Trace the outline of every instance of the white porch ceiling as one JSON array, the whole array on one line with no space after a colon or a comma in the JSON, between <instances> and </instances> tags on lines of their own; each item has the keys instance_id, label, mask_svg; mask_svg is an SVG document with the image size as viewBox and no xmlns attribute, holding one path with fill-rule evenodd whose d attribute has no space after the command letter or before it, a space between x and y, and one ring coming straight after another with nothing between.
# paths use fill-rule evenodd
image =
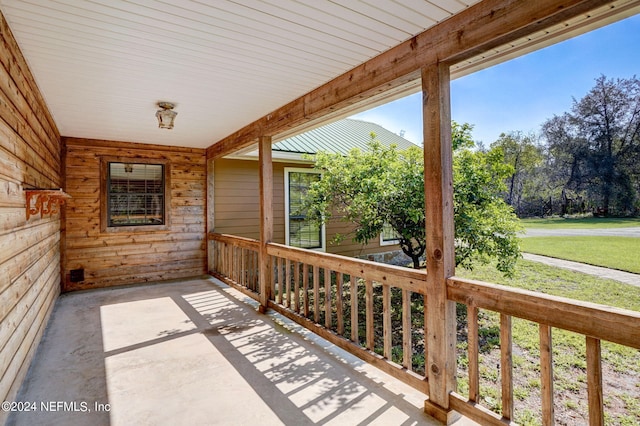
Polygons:
<instances>
[{"instance_id":1,"label":"white porch ceiling","mask_svg":"<svg viewBox=\"0 0 640 426\"><path fill-rule=\"evenodd\" d=\"M478 0L107 0L0 0L0 8L21 49L59 129L62 136L205 148L250 123L477 2ZM453 76L459 76L636 13L640 0L617 0L586 15L464 62L452 68ZM159 130L155 116L158 101L174 102L178 115L174 130ZM392 93L389 97L398 97L406 93Z\"/></svg>"},{"instance_id":2,"label":"white porch ceiling","mask_svg":"<svg viewBox=\"0 0 640 426\"><path fill-rule=\"evenodd\" d=\"M0 0L0 7L30 67L61 134L66 136L196 147L203 148L388 49L408 39L476 2L471 0L356 0L340 1L310 0L214 0L207 1L170 0L50 0ZM174 102L178 115L174 130L158 130L155 114L157 101Z\"/></svg>"}]
</instances>

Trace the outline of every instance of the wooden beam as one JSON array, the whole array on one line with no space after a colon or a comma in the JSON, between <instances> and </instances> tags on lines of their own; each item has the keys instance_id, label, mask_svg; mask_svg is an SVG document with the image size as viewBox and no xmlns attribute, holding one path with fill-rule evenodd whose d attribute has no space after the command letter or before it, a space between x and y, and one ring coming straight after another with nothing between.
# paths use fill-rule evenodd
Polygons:
<instances>
[{"instance_id":1,"label":"wooden beam","mask_svg":"<svg viewBox=\"0 0 640 426\"><path fill-rule=\"evenodd\" d=\"M262 135L274 136L326 116L332 115L345 108L403 86L409 86L420 78L420 68L442 62L452 64L580 15L600 6L608 4L611 0L538 0L534 1L500 0L484 0L468 8L435 26L339 76L322 86L285 105L212 145L207 150L207 158L217 158L251 145Z\"/></svg>"},{"instance_id":2,"label":"wooden beam","mask_svg":"<svg viewBox=\"0 0 640 426\"><path fill-rule=\"evenodd\" d=\"M271 149L272 141L270 136L261 136L259 140L260 201L260 238L259 265L260 273L259 277L260 299L260 312L266 312L271 295L271 287L270 283L272 275L272 263L267 252L267 245L273 240L273 176L272 153Z\"/></svg>"},{"instance_id":3,"label":"wooden beam","mask_svg":"<svg viewBox=\"0 0 640 426\"><path fill-rule=\"evenodd\" d=\"M427 352L426 366L429 389L429 399L425 403L425 411L439 420L448 424L454 419L449 408L449 394L456 390L456 359L455 355L456 333L456 311L455 302L447 300L447 278L454 276L455 269L453 207L453 187L449 66L444 64L426 66L422 71L423 99L424 155L425 214L427 218L426 235L427 294L425 312L425 344Z\"/></svg>"}]
</instances>

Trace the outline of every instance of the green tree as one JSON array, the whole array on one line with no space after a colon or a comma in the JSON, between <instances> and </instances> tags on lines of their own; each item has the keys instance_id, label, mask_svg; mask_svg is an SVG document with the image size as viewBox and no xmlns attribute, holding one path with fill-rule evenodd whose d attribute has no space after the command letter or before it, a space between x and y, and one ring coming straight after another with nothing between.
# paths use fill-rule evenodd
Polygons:
<instances>
[{"instance_id":1,"label":"green tree","mask_svg":"<svg viewBox=\"0 0 640 426\"><path fill-rule=\"evenodd\" d=\"M511 206L506 203L500 195L506 190L505 179L513 173L513 167L505 163L503 150L494 148L487 151L474 150L471 133L472 127L453 122L452 135L454 141L464 141L464 143L458 143L453 155L454 199L454 213L456 248L456 264L471 269L475 260L485 264L495 258L498 270L508 275L513 272L520 253L517 234L522 228Z\"/></svg>"},{"instance_id":2,"label":"green tree","mask_svg":"<svg viewBox=\"0 0 640 426\"><path fill-rule=\"evenodd\" d=\"M319 221L327 221L335 214L339 219L356 224L353 233L353 240L360 243L365 243L372 239L378 238L385 224L392 226L399 239L400 248L412 259L415 268L419 267L420 257L425 253L425 238L423 166L422 150L417 147L412 147L404 151L398 151L395 146L385 147L377 141L372 133L368 151L352 149L347 156L322 152L317 153L315 157L315 167L322 172L322 178L311 186L308 193L306 207L309 216Z\"/></svg>"},{"instance_id":3,"label":"green tree","mask_svg":"<svg viewBox=\"0 0 640 426\"><path fill-rule=\"evenodd\" d=\"M490 145L491 149L498 149L502 150L505 162L513 167L513 172L506 180L506 190L504 198L507 203L511 205L518 214L522 214L525 209L523 202L526 204L532 198L536 198L540 195L538 186L536 182L536 177L544 160L543 148L537 142L537 137L533 134L524 134L520 132L501 133L498 140Z\"/></svg>"},{"instance_id":4,"label":"green tree","mask_svg":"<svg viewBox=\"0 0 640 426\"><path fill-rule=\"evenodd\" d=\"M425 234L424 159L422 150L416 146L400 152L395 146L386 147L377 142L373 134L368 151L354 149L346 156L321 152L315 156L315 166L322 174L322 178L309 189L306 206L307 214L319 221L327 221L334 215L340 219L354 224L353 239L357 242L364 243L379 236L386 224L390 225L398 236L401 249L412 259L414 267L418 268L426 247ZM472 266L473 260L488 261L492 258L498 258L498 268L505 273L511 272L520 253L517 241L518 222L511 208L501 199L496 182L501 182L512 169L503 163L502 157L498 151L486 153L473 150L470 124L460 125L453 122L454 165L454 193L456 236L456 262L467 267Z\"/></svg>"},{"instance_id":5,"label":"green tree","mask_svg":"<svg viewBox=\"0 0 640 426\"><path fill-rule=\"evenodd\" d=\"M640 82L637 78L610 80L601 75L589 93L579 101L575 100L571 111L559 116L555 116L543 125L543 132L548 142L549 150L564 179L566 189L585 193L589 198L593 206L600 208L607 214L611 211L623 214L633 213L637 210L638 188L640 181L640 169L636 166L640 161Z\"/></svg>"}]
</instances>

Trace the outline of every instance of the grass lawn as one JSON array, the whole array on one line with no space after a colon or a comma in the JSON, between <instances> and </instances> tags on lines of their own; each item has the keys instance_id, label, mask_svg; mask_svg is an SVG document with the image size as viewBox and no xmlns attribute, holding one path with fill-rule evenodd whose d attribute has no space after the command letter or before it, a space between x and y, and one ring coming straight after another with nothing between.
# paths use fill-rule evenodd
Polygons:
<instances>
[{"instance_id":1,"label":"grass lawn","mask_svg":"<svg viewBox=\"0 0 640 426\"><path fill-rule=\"evenodd\" d=\"M504 276L491 265L478 265L472 270L456 267L456 276L464 277L552 295L566 297L578 300L602 304L640 312L640 288L612 280L607 280L596 277L521 259L518 263L514 276L510 278Z\"/></svg>"},{"instance_id":2,"label":"grass lawn","mask_svg":"<svg viewBox=\"0 0 640 426\"><path fill-rule=\"evenodd\" d=\"M523 252L531 253L569 260L631 272L640 274L640 238L615 237L605 236L578 236L564 237L529 237L521 239L520 246Z\"/></svg>"},{"instance_id":3,"label":"grass lawn","mask_svg":"<svg viewBox=\"0 0 640 426\"><path fill-rule=\"evenodd\" d=\"M640 218L597 218L593 217L579 218L571 218L553 217L555 218L537 219L521 219L521 222L525 228L546 229L583 229L606 228L635 227L640 227Z\"/></svg>"},{"instance_id":4,"label":"grass lawn","mask_svg":"<svg viewBox=\"0 0 640 426\"><path fill-rule=\"evenodd\" d=\"M520 260L514 278L505 278L492 265L475 267L472 271L457 267L456 275L469 278L580 300L608 305L640 312L640 288L610 280L606 280L525 260ZM553 329L555 417L557 424L587 424L587 410L585 337L574 333ZM602 341L604 401L606 424L625 425L640 425L640 351ZM539 339L537 324L514 318L513 323L515 421L525 425L540 425L540 413ZM481 362L480 370L482 403L495 410L500 410L500 372L497 367L500 358L499 337L499 315L493 312L480 310ZM458 390L464 394L468 388L466 368L466 329L459 327L458 344Z\"/></svg>"}]
</instances>

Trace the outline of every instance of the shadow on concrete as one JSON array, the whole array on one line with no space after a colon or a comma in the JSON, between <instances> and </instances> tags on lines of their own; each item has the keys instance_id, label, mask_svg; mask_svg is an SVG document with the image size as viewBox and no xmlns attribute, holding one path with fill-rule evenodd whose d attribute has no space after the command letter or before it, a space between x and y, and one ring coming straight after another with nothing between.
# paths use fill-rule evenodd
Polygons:
<instances>
[{"instance_id":1,"label":"shadow on concrete","mask_svg":"<svg viewBox=\"0 0 640 426\"><path fill-rule=\"evenodd\" d=\"M259 315L254 301L212 278L200 278L177 282L73 293L61 296L36 356L18 396L19 401L36 403L38 409L29 412L11 413L8 425L129 425L133 424L208 425L218 424L355 425L373 424L398 425L437 424L421 410L425 396L276 314Z\"/></svg>"}]
</instances>

